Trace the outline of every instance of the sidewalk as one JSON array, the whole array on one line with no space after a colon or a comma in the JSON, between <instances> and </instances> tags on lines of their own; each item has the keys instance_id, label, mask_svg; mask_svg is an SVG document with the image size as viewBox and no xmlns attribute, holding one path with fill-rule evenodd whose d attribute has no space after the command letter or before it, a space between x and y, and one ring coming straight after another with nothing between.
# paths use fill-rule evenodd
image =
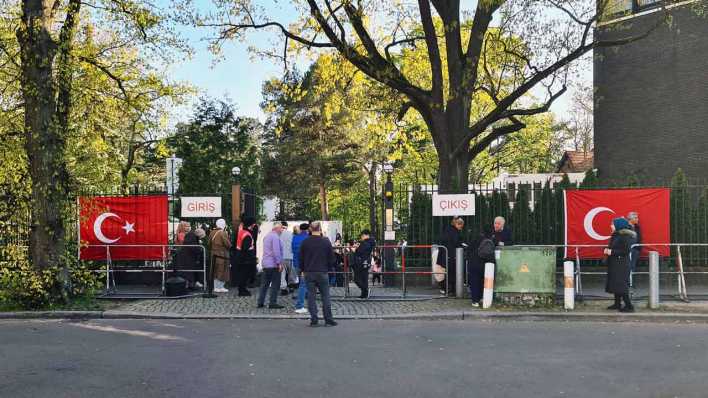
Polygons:
<instances>
[{"instance_id":1,"label":"sidewalk","mask_svg":"<svg viewBox=\"0 0 708 398\"><path fill-rule=\"evenodd\" d=\"M339 319L445 319L460 320L473 319L496 320L564 320L607 322L619 321L666 322L693 322L708 323L708 301L696 301L688 303L677 301L663 301L660 310L648 310L645 299L635 302L636 314L626 314L606 310L610 300L587 300L577 303L574 311L564 311L562 305L537 308L501 307L497 306L486 310L473 307L468 299L431 298L410 300L375 300L341 299L332 301L333 315ZM306 319L307 315L294 314L293 299L288 296L281 296L278 302L286 307L277 311L266 308L256 308L256 297L239 297L229 292L212 299L200 297L181 299L145 299L126 301L108 301L104 311L73 311L0 313L0 319L74 318L81 319L110 318L175 319Z\"/></svg>"}]
</instances>

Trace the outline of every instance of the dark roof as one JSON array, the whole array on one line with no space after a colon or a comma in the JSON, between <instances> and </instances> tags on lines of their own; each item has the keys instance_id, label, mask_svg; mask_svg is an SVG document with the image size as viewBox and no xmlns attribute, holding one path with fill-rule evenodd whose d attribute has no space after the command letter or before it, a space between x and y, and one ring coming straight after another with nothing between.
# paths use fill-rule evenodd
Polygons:
<instances>
[{"instance_id":1,"label":"dark roof","mask_svg":"<svg viewBox=\"0 0 708 398\"><path fill-rule=\"evenodd\" d=\"M585 172L592 169L594 157L593 152L589 151L588 152L580 151L566 151L557 166L557 172L566 173L572 173Z\"/></svg>"}]
</instances>

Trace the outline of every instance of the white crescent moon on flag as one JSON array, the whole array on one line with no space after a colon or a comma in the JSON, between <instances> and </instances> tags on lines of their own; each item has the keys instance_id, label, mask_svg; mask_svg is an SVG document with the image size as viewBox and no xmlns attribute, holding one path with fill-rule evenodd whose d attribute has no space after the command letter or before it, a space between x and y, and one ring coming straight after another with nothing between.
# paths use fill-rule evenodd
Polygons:
<instances>
[{"instance_id":1,"label":"white crescent moon on flag","mask_svg":"<svg viewBox=\"0 0 708 398\"><path fill-rule=\"evenodd\" d=\"M589 211L586 215L584 219L584 228L587 234L593 239L599 241L603 241L608 240L611 236L604 236L599 234L594 230L593 225L593 221L596 216L600 213L605 212L615 213L614 211L606 207L596 207Z\"/></svg>"},{"instance_id":2,"label":"white crescent moon on flag","mask_svg":"<svg viewBox=\"0 0 708 398\"><path fill-rule=\"evenodd\" d=\"M102 229L102 224L107 218L114 217L121 219L119 216L113 213L107 212L108 213L103 213L97 217L94 223L93 228L94 233L97 239L102 242L106 244L111 244L116 242L121 238L111 239L107 238L103 233L101 227Z\"/></svg>"}]
</instances>

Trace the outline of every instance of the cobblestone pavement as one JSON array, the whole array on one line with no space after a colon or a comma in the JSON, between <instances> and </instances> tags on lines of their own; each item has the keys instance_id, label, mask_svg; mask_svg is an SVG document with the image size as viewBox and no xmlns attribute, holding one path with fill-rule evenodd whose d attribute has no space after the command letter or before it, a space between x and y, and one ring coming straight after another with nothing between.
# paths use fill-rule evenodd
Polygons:
<instances>
[{"instance_id":1,"label":"cobblestone pavement","mask_svg":"<svg viewBox=\"0 0 708 398\"><path fill-rule=\"evenodd\" d=\"M143 313L165 313L189 315L273 315L299 317L303 316L294 313L294 300L289 296L280 296L278 302L286 308L277 310L256 307L256 289L250 289L254 296L248 297L239 297L233 292L218 294L216 298L209 298L197 297L181 299L147 299L127 302L112 309L118 311L131 311ZM333 288L333 294L339 296L334 298L332 302L332 309L335 316L381 316L388 315L424 313L428 314L442 312L469 310L474 309L468 300L447 299L429 295L425 299L421 294L414 292L410 295L417 299L399 300L391 300L400 295L400 291L385 291L378 289L371 300L362 300L354 298L343 299L343 288ZM351 294L359 294L353 288Z\"/></svg>"}]
</instances>

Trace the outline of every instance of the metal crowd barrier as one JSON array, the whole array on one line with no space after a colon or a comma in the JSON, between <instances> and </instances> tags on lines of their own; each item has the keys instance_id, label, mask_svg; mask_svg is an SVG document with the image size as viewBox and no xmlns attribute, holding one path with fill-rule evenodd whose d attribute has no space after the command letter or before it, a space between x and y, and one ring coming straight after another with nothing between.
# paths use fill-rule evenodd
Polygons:
<instances>
[{"instance_id":1,"label":"metal crowd barrier","mask_svg":"<svg viewBox=\"0 0 708 398\"><path fill-rule=\"evenodd\" d=\"M381 245L375 247L374 250L379 249L399 249L401 261L400 265L401 271L386 271L382 264L382 271L379 273L382 277L386 275L401 275L401 288L402 292L401 297L407 298L407 289L406 276L409 275L423 276L427 275L432 277L434 275L445 274L446 292L445 297L449 296L449 280L448 275L450 266L448 263L444 273L432 271L417 271L411 272L406 270L406 249L443 249L445 252L445 259L446 265L449 261L449 254L445 246L437 245ZM330 272L329 274L344 274L344 298L350 298L350 283L353 271L350 266L348 254L353 253L352 247L346 246L335 246L334 249L343 251L343 271L335 272ZM383 260L383 254L381 256Z\"/></svg>"},{"instance_id":2,"label":"metal crowd barrier","mask_svg":"<svg viewBox=\"0 0 708 398\"><path fill-rule=\"evenodd\" d=\"M106 292L114 293L117 291L115 281L115 277L111 278L115 272L137 273L148 272L161 272L161 291L164 295L165 289L165 274L176 270L167 268L168 256L167 252L171 249L176 249L190 247L196 247L201 249L202 255L202 259L203 269L180 269L175 272L202 272L204 287L206 290L207 284L207 275L206 248L202 245L141 245L133 244L131 245L87 245L83 247L102 247L106 249L106 269L94 270L94 272L101 273L106 273ZM128 248L126 247L145 248L151 248L158 247L162 248L162 260L157 260L161 265L161 269L148 268L146 267L127 269L122 268L118 269L112 268L113 264L111 256L111 248Z\"/></svg>"},{"instance_id":3,"label":"metal crowd barrier","mask_svg":"<svg viewBox=\"0 0 708 398\"><path fill-rule=\"evenodd\" d=\"M659 274L677 274L678 297L683 301L688 302L690 301L688 297L685 275L688 274L708 274L707 271L684 271L683 259L681 249L683 247L708 247L708 243L644 243L642 244L635 244L631 246L632 249L636 247L676 247L677 252L676 263L678 270L676 271L669 271L659 272ZM648 274L644 272L637 272L637 274Z\"/></svg>"},{"instance_id":4,"label":"metal crowd barrier","mask_svg":"<svg viewBox=\"0 0 708 398\"><path fill-rule=\"evenodd\" d=\"M681 253L681 247L693 246L694 247L708 247L708 243L646 243L642 244L633 244L630 249L636 247L677 247L677 257L676 261L678 270L674 271L663 271L658 273L661 274L677 275L678 283L678 295L681 300L688 302L685 274L708 274L708 271L684 271L682 254ZM604 248L608 246L606 245L514 245L514 247L545 248L551 248L555 249L562 248L575 248L575 269L574 274L576 295L581 302L584 296L582 284L582 275L605 275L605 272L582 272L580 266L579 248ZM630 271L630 282L634 275L648 275L650 272L642 272ZM562 272L557 272L557 274L562 274ZM570 256L565 258L571 258Z\"/></svg>"}]
</instances>

